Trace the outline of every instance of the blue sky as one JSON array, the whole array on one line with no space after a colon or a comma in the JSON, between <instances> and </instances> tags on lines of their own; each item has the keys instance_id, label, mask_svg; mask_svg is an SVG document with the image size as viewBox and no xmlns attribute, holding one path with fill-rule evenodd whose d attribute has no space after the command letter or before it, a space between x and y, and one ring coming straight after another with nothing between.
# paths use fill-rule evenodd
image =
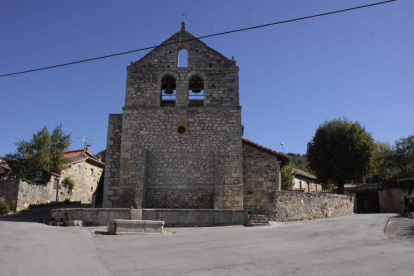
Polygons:
<instances>
[{"instance_id":1,"label":"blue sky","mask_svg":"<svg viewBox=\"0 0 414 276\"><path fill-rule=\"evenodd\" d=\"M317 127L325 121L340 117L346 117L353 121L358 120L376 140L392 142L400 138L414 134L414 15L414 1L401 0L389 4L234 34L205 39L205 43L229 58L234 55L240 68L240 93L242 109L242 121L245 126L245 137L282 152L281 142L285 143L285 152L306 153L306 146L313 136ZM4 74L156 45L181 29L182 13L186 14L187 30L195 36L199 36L373 3L378 1L358 0L334 1L330 0L226 1L94 1L38 1L0 0L0 74ZM32 134L46 125L50 130L62 123L64 132L72 134L72 148L82 148L81 137L92 138L92 152L96 153L106 147L108 113L122 113L125 93L126 67L130 62L138 60L149 51L145 51L118 57L44 71L0 78L1 125L0 136L0 155L15 151L14 143L22 139L30 139Z\"/></svg>"}]
</instances>

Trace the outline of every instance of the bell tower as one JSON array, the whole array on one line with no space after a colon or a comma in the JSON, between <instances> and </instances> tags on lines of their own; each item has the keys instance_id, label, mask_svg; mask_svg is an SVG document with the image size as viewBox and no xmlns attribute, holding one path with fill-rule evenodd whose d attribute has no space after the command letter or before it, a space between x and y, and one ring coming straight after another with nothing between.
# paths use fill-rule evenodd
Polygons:
<instances>
[{"instance_id":1,"label":"bell tower","mask_svg":"<svg viewBox=\"0 0 414 276\"><path fill-rule=\"evenodd\" d=\"M104 207L129 207L133 205L149 208L226 209L243 209L243 178L241 109L239 102L238 68L234 59L228 59L186 31L185 23L183 21L181 30L136 62L132 62L127 68L126 99L122 114L110 114L109 118L104 197Z\"/></svg>"}]
</instances>

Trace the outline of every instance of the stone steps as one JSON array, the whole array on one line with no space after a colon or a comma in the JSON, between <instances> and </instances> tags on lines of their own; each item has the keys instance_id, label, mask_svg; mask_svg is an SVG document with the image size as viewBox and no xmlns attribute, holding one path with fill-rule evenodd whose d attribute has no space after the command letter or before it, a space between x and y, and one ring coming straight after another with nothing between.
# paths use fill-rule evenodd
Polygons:
<instances>
[{"instance_id":1,"label":"stone steps","mask_svg":"<svg viewBox=\"0 0 414 276\"><path fill-rule=\"evenodd\" d=\"M249 227L256 226L268 226L270 225L268 220L267 215L261 214L248 214L248 220L246 225Z\"/></svg>"}]
</instances>

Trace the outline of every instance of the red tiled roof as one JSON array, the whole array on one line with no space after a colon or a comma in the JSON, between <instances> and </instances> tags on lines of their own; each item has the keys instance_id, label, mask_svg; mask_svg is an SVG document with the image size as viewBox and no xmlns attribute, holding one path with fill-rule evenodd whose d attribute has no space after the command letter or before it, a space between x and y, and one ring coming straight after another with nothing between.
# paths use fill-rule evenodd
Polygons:
<instances>
[{"instance_id":1,"label":"red tiled roof","mask_svg":"<svg viewBox=\"0 0 414 276\"><path fill-rule=\"evenodd\" d=\"M68 164L72 164L84 161L85 160L87 160L89 162L94 163L99 166L102 167L106 166L105 165L104 163L100 161L97 157L91 154L84 149L76 149L72 150L67 150L65 153L65 157L69 159L70 160Z\"/></svg>"},{"instance_id":2,"label":"red tiled roof","mask_svg":"<svg viewBox=\"0 0 414 276\"><path fill-rule=\"evenodd\" d=\"M249 145L266 152L270 154L274 155L278 157L283 161L287 163L288 163L291 158L287 155L283 153L279 152L264 146L250 140L246 138L242 137L242 142L243 142Z\"/></svg>"}]
</instances>

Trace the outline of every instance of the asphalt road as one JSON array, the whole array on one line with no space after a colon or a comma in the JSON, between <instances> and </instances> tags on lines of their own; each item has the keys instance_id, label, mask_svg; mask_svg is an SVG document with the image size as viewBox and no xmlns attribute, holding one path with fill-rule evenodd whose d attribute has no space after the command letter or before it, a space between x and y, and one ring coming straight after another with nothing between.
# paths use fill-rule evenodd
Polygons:
<instances>
[{"instance_id":1,"label":"asphalt road","mask_svg":"<svg viewBox=\"0 0 414 276\"><path fill-rule=\"evenodd\" d=\"M392 214L367 214L304 222L288 223L281 223L268 227L236 227L179 229L175 228L166 229L171 234L157 235L112 236L102 234L102 228L58 227L44 225L29 219L27 215L23 218L0 218L0 275L153 275L329 275L414 275L414 241L403 238L384 235L385 226Z\"/></svg>"}]
</instances>

